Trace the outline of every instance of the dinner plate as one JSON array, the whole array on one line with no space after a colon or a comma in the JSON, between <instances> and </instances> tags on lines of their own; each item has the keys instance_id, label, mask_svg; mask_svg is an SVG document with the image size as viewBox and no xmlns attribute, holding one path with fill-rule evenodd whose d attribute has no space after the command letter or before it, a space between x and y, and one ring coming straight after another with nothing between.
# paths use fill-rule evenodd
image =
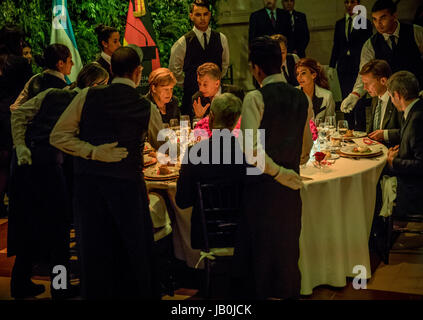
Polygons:
<instances>
[{"instance_id":1,"label":"dinner plate","mask_svg":"<svg viewBox=\"0 0 423 320\"><path fill-rule=\"evenodd\" d=\"M156 163L157 163L157 158L151 157L147 155L144 155L144 167L147 167L152 165Z\"/></svg>"},{"instance_id":2,"label":"dinner plate","mask_svg":"<svg viewBox=\"0 0 423 320\"><path fill-rule=\"evenodd\" d=\"M159 168L155 166L153 167L149 167L145 169L144 170L144 177L149 180L163 180L176 179L179 175L179 168L177 167L168 167L168 168L171 172L168 174L164 175L158 174L158 172Z\"/></svg>"},{"instance_id":3,"label":"dinner plate","mask_svg":"<svg viewBox=\"0 0 423 320\"><path fill-rule=\"evenodd\" d=\"M382 151L381 150L380 146L369 146L367 147L371 150L368 152L355 152L354 150L355 146L345 146L340 149L340 152L346 155L351 156L357 157L364 156L362 157L372 156L380 153Z\"/></svg>"},{"instance_id":4,"label":"dinner plate","mask_svg":"<svg viewBox=\"0 0 423 320\"><path fill-rule=\"evenodd\" d=\"M338 139L350 140L351 139L362 138L367 136L367 134L366 132L358 131L354 131L353 134L353 136L349 137L343 137L337 133L331 136L331 138Z\"/></svg>"}]
</instances>

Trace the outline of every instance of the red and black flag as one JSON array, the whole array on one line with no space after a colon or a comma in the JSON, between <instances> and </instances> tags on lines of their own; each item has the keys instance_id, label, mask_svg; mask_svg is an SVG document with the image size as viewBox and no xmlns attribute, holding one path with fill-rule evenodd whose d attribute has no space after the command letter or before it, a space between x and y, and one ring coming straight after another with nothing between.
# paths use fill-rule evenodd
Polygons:
<instances>
[{"instance_id":1,"label":"red and black flag","mask_svg":"<svg viewBox=\"0 0 423 320\"><path fill-rule=\"evenodd\" d=\"M156 43L156 39L151 17L148 7L148 3L147 0L130 0L129 4L125 34L124 39L124 45L133 44L142 48L144 58L143 59L143 76L140 85L144 94L148 89L148 77L152 70L160 67L160 63L159 52Z\"/></svg>"}]
</instances>

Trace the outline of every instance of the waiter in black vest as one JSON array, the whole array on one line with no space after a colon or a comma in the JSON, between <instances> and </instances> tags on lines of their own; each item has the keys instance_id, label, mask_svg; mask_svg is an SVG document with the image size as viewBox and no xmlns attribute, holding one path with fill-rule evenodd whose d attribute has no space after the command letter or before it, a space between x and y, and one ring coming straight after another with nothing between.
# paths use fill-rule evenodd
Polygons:
<instances>
[{"instance_id":1,"label":"waiter in black vest","mask_svg":"<svg viewBox=\"0 0 423 320\"><path fill-rule=\"evenodd\" d=\"M184 92L183 97L181 114L190 115L192 107L192 95L198 91L197 76L197 68L201 65L207 62L212 62L219 66L222 72L223 77L226 73L229 63L229 50L227 38L224 34L211 30L209 25L211 17L211 13L208 0L195 0L191 5L189 17L194 24L194 28L183 36L172 46L169 64L169 69L174 73L179 85L183 85Z\"/></svg>"},{"instance_id":2,"label":"waiter in black vest","mask_svg":"<svg viewBox=\"0 0 423 320\"><path fill-rule=\"evenodd\" d=\"M373 36L364 43L361 53L360 69L371 60L375 59L386 60L390 66L393 72L405 70L413 73L418 78L421 87L423 83L423 26L405 24L398 21L397 4L390 0L377 0L372 8L372 17L373 23L377 31ZM341 105L341 110L345 113L351 112L359 100L366 92L363 87L361 76L358 74L353 90L343 101Z\"/></svg>"},{"instance_id":3,"label":"waiter in black vest","mask_svg":"<svg viewBox=\"0 0 423 320\"><path fill-rule=\"evenodd\" d=\"M142 69L142 53L139 48L121 47L112 54L111 67L115 77L110 86L85 89L77 95L58 121L50 136L50 143L65 152L75 155L75 178L74 209L77 223L80 231L81 281L82 297L86 299L139 298L160 298L157 277L153 254L153 229L149 211L146 187L142 174L143 162L142 153L152 111L151 102L140 96L136 89L141 79ZM110 145L109 149L95 147L103 144Z\"/></svg>"}]
</instances>

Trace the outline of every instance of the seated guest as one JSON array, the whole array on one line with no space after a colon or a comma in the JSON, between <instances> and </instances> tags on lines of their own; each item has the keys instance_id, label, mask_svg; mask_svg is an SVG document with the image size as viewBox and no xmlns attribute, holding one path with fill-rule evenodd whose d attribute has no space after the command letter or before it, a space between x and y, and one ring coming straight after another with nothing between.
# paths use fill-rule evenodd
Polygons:
<instances>
[{"instance_id":1,"label":"seated guest","mask_svg":"<svg viewBox=\"0 0 423 320\"><path fill-rule=\"evenodd\" d=\"M369 122L367 131L369 134L369 138L389 144L395 143L399 142L399 133L402 115L399 113L392 103L386 85L388 79L391 75L391 69L387 62L383 60L374 59L364 65L359 73L361 76L365 89L372 97L372 115Z\"/></svg>"},{"instance_id":2,"label":"seated guest","mask_svg":"<svg viewBox=\"0 0 423 320\"><path fill-rule=\"evenodd\" d=\"M95 28L97 35L98 42L100 49L101 47L101 52L100 56L97 61L103 68L107 70L110 76L109 79L109 84L112 80L111 65L111 57L114 51L121 46L120 39L120 35L117 29L113 27L106 26L101 24Z\"/></svg>"},{"instance_id":3,"label":"seated guest","mask_svg":"<svg viewBox=\"0 0 423 320\"><path fill-rule=\"evenodd\" d=\"M423 186L422 182L423 176L423 100L419 98L419 84L415 75L407 71L401 71L392 75L387 82L387 88L392 101L399 112L403 112L403 122L400 133L400 144L394 147L389 149L387 161L394 174L397 176L397 201L395 209L395 214L400 216L408 214L419 214L423 212Z\"/></svg>"},{"instance_id":4,"label":"seated guest","mask_svg":"<svg viewBox=\"0 0 423 320\"><path fill-rule=\"evenodd\" d=\"M72 55L67 46L60 44L50 44L44 51L43 56L36 56L36 61L39 66L43 67L44 71L43 72L33 76L25 85L15 102L10 106L10 110L13 111L28 100L45 90L51 88L56 88L61 89L68 85L65 76L70 75L72 67L74 64L72 60Z\"/></svg>"},{"instance_id":5,"label":"seated guest","mask_svg":"<svg viewBox=\"0 0 423 320\"><path fill-rule=\"evenodd\" d=\"M177 184L176 203L180 208L186 208L194 206L191 221L191 246L199 250L203 245L202 230L199 209L196 205L197 201L197 191L196 186L197 182L204 181L227 178L240 179L245 175L245 166L242 164L234 164L235 153L239 151L242 156L242 152L235 138L231 138L231 150L222 149L226 145L220 141L220 149L215 151L220 152L220 164L212 164L214 150L212 144L215 137L210 138L199 142L195 147L200 150L199 154L194 155L199 158L202 150L208 150L210 154L206 155L207 163L192 164L190 160L184 161L181 167L180 174ZM241 100L231 93L225 93L213 99L210 109L210 128L223 130L224 129L231 131L235 126L241 113L242 105ZM223 154L229 153L231 154L232 164L223 164ZM184 154L186 158L190 152L191 153L192 147ZM193 156L190 153L189 158Z\"/></svg>"},{"instance_id":6,"label":"seated guest","mask_svg":"<svg viewBox=\"0 0 423 320\"><path fill-rule=\"evenodd\" d=\"M271 38L278 41L280 45L282 54L282 74L284 81L294 86L298 86L298 82L296 78L295 65L300 59L296 54L292 54L288 53L287 48L287 38L281 34L271 35Z\"/></svg>"},{"instance_id":7,"label":"seated guest","mask_svg":"<svg viewBox=\"0 0 423 320\"><path fill-rule=\"evenodd\" d=\"M179 102L176 96L173 96L173 89L176 84L176 78L170 70L166 68L158 68L151 72L148 80L150 89L146 96L146 98L156 105L161 115L163 123L169 123L170 119L179 119L180 115Z\"/></svg>"},{"instance_id":8,"label":"seated guest","mask_svg":"<svg viewBox=\"0 0 423 320\"><path fill-rule=\"evenodd\" d=\"M32 50L30 44L26 42L25 41L22 45L22 56L27 60L30 65L32 64Z\"/></svg>"},{"instance_id":9,"label":"seated guest","mask_svg":"<svg viewBox=\"0 0 423 320\"><path fill-rule=\"evenodd\" d=\"M25 199L24 206L25 210L13 211L9 221L8 255L16 255L11 282L11 293L14 298L21 298L30 295L33 291L27 289L31 281L31 272L33 264L41 260L49 264L52 280L55 276L52 271L54 266L61 265L69 268L70 199L66 184L64 173L64 156L61 151L51 146L49 142L50 133L57 120L72 100L83 88L107 83L108 77L108 72L95 62L87 65L80 72L73 90L52 88L47 89L25 103L13 112L11 118L13 139L16 150L18 167L12 180L13 196L10 200L13 207L19 204L13 202ZM51 288L51 294L53 298L67 297L73 293L70 286L67 291Z\"/></svg>"},{"instance_id":10,"label":"seated guest","mask_svg":"<svg viewBox=\"0 0 423 320\"><path fill-rule=\"evenodd\" d=\"M312 102L315 120L323 120L324 122L326 116L335 116L335 104L332 93L329 89L328 80L321 65L316 60L309 58L302 58L296 65L296 73L299 86L309 98Z\"/></svg>"},{"instance_id":11,"label":"seated guest","mask_svg":"<svg viewBox=\"0 0 423 320\"><path fill-rule=\"evenodd\" d=\"M197 68L197 79L199 90L192 97L194 118L202 118L208 114L210 105L214 97L226 92L232 93L242 100L244 97L244 93L242 89L236 86L224 84L221 84L222 73L217 65L213 63L204 63Z\"/></svg>"}]
</instances>

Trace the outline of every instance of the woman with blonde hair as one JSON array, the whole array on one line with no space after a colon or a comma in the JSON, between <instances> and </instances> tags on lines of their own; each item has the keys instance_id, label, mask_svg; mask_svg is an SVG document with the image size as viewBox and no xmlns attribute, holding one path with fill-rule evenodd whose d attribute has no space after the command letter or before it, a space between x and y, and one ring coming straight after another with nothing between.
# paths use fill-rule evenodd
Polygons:
<instances>
[{"instance_id":1,"label":"woman with blonde hair","mask_svg":"<svg viewBox=\"0 0 423 320\"><path fill-rule=\"evenodd\" d=\"M312 102L315 120L319 119L324 121L326 116L335 116L335 104L332 93L329 89L329 85L327 77L320 63L313 59L309 58L303 58L298 61L296 65L296 74L300 89L309 97Z\"/></svg>"},{"instance_id":2,"label":"woman with blonde hair","mask_svg":"<svg viewBox=\"0 0 423 320\"><path fill-rule=\"evenodd\" d=\"M169 69L165 68L159 68L152 71L148 79L150 89L146 96L147 100L148 99L157 106L161 114L163 123L169 123L170 119L179 119L180 115L179 102L177 97L173 96L173 89L176 84L176 79L173 73Z\"/></svg>"}]
</instances>

